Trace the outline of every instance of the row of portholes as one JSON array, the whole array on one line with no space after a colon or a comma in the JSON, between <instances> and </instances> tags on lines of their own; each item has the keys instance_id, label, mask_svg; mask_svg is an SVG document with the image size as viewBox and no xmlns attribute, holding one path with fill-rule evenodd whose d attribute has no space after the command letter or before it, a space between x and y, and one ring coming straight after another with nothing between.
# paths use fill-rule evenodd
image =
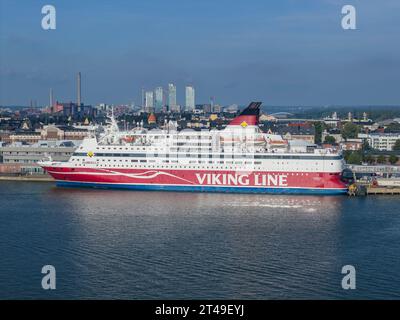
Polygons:
<instances>
[{"instance_id":1,"label":"row of portholes","mask_svg":"<svg viewBox=\"0 0 400 320\"><path fill-rule=\"evenodd\" d=\"M142 160L130 159L132 160L124 159L126 160L120 159L100 159L103 163L100 165L105 165L104 162L114 162L112 163L119 162L130 162L135 163L133 162L148 163L155 163L155 160ZM210 162L207 164L213 164L217 166L217 168L235 169L237 170L241 168L236 166L243 166L243 163L231 163L231 165L237 165L235 166L228 166L224 167L219 165L220 164L227 164L223 161L219 161L219 164L217 163ZM203 168L206 162L199 162L199 164L193 163L190 166L181 164L172 167L177 167L199 169ZM245 162L244 165L247 166L256 166L260 169L263 167L257 165L261 165L261 162L255 162L253 163L249 162ZM173 166L166 164L170 161L173 163L179 163L175 161L173 162L173 160L163 160L163 162L166 166L167 169ZM278 162L271 165L285 165L284 161L283 163ZM83 161L83 159L75 158L71 161ZM297 167L296 170L303 170L306 168L301 168ZM151 167L158 167L155 165ZM315 164L318 166L318 163ZM333 166L333 163L330 164Z\"/></svg>"},{"instance_id":2,"label":"row of portholes","mask_svg":"<svg viewBox=\"0 0 400 320\"><path fill-rule=\"evenodd\" d=\"M140 168L144 169L148 168L161 169L195 169L206 170L204 169L213 170L217 169L220 170L239 170L242 168L233 167L229 167L217 166L213 167L207 166L203 167L175 165L158 166L156 165L147 165L149 164L143 165L138 164L130 165L125 165L121 164L113 165L108 165L106 164L98 167L105 168ZM298 173L285 173L292 176L308 176L308 173L300 173L296 172ZM263 171L265 171L265 168L259 167L253 167L252 170ZM81 165L75 164L75 167L79 167ZM85 163L83 166L86 167Z\"/></svg>"}]
</instances>

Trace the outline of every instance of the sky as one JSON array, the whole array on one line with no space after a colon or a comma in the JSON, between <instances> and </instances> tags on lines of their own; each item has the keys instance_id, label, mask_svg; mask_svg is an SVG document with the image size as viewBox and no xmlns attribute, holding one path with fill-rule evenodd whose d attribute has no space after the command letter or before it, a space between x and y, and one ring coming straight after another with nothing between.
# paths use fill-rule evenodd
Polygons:
<instances>
[{"instance_id":1,"label":"sky","mask_svg":"<svg viewBox=\"0 0 400 320\"><path fill-rule=\"evenodd\" d=\"M244 105L251 101L263 101L264 105L400 105L400 0L282 0L278 1L258 0L116 0L112 1L98 0L48 0L44 1L0 0L0 105L29 105L30 100L36 100L39 105L49 104L49 89L53 88L55 100L66 102L76 100L76 72L82 72L82 101L94 105L100 103L118 104L141 103L141 87L149 90L172 83L177 85L178 103L184 104L184 85L194 85L196 92L196 103L208 103L211 96L221 105L237 104ZM342 5L351 4L356 8L356 30L344 30L341 25ZM56 9L56 30L43 30L41 7L51 3Z\"/></svg>"}]
</instances>

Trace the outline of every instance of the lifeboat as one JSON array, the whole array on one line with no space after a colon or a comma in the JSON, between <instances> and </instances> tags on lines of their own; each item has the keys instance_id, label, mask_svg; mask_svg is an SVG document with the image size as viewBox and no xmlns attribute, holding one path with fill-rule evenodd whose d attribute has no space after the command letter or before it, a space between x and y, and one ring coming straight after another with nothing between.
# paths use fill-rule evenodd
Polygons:
<instances>
[{"instance_id":1,"label":"lifeboat","mask_svg":"<svg viewBox=\"0 0 400 320\"><path fill-rule=\"evenodd\" d=\"M133 136L126 136L122 138L123 141L127 143L131 143L135 141L135 137Z\"/></svg>"}]
</instances>

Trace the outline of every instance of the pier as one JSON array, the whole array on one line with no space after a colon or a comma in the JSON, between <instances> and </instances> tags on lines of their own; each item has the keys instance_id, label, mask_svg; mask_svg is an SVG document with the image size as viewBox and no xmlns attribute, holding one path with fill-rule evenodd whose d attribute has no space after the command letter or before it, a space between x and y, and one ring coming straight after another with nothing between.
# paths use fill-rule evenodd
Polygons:
<instances>
[{"instance_id":1,"label":"pier","mask_svg":"<svg viewBox=\"0 0 400 320\"><path fill-rule=\"evenodd\" d=\"M367 194L370 195L370 194L375 195L400 195L400 188L396 187L397 188L381 187L367 187Z\"/></svg>"},{"instance_id":2,"label":"pier","mask_svg":"<svg viewBox=\"0 0 400 320\"><path fill-rule=\"evenodd\" d=\"M355 183L351 185L350 185L348 189L348 195L351 196L357 196L378 195L400 195L400 187L383 187L377 186L370 184Z\"/></svg>"},{"instance_id":3,"label":"pier","mask_svg":"<svg viewBox=\"0 0 400 320\"><path fill-rule=\"evenodd\" d=\"M33 175L35 176L26 175L22 176L18 175L0 175L0 182L3 181L17 181L36 182L54 182L54 179L47 175Z\"/></svg>"},{"instance_id":4,"label":"pier","mask_svg":"<svg viewBox=\"0 0 400 320\"><path fill-rule=\"evenodd\" d=\"M390 165L347 165L347 168L350 169L353 175L353 179L354 183L349 186L348 191L348 196L384 195L400 195L400 182L399 178L400 174L400 166Z\"/></svg>"}]
</instances>

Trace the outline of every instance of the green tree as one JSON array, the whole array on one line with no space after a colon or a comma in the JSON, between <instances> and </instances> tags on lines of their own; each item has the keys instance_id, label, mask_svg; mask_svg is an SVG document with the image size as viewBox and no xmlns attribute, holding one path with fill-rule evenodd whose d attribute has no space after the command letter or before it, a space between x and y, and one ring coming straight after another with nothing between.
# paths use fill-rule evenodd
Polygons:
<instances>
[{"instance_id":1,"label":"green tree","mask_svg":"<svg viewBox=\"0 0 400 320\"><path fill-rule=\"evenodd\" d=\"M372 155L368 154L366 156L365 154L364 161L367 162L369 164L373 164L375 161L374 157Z\"/></svg>"},{"instance_id":2,"label":"green tree","mask_svg":"<svg viewBox=\"0 0 400 320\"><path fill-rule=\"evenodd\" d=\"M352 152L353 151L345 150L343 152L343 156L345 161L348 162L348 160Z\"/></svg>"},{"instance_id":3,"label":"green tree","mask_svg":"<svg viewBox=\"0 0 400 320\"><path fill-rule=\"evenodd\" d=\"M355 138L357 138L359 132L359 128L356 124L349 122L347 122L344 126L341 133L344 139Z\"/></svg>"},{"instance_id":4,"label":"green tree","mask_svg":"<svg viewBox=\"0 0 400 320\"><path fill-rule=\"evenodd\" d=\"M362 162L362 154L359 152L353 152L348 156L347 163L352 164L360 165Z\"/></svg>"},{"instance_id":5,"label":"green tree","mask_svg":"<svg viewBox=\"0 0 400 320\"><path fill-rule=\"evenodd\" d=\"M397 164L398 158L396 155L392 154L391 156L390 154L389 161L393 166L396 162Z\"/></svg>"},{"instance_id":6,"label":"green tree","mask_svg":"<svg viewBox=\"0 0 400 320\"><path fill-rule=\"evenodd\" d=\"M379 155L377 159L377 163L382 164L386 163L386 157L383 155Z\"/></svg>"},{"instance_id":7,"label":"green tree","mask_svg":"<svg viewBox=\"0 0 400 320\"><path fill-rule=\"evenodd\" d=\"M392 149L395 151L400 151L400 139L397 139L395 142L395 143Z\"/></svg>"},{"instance_id":8,"label":"green tree","mask_svg":"<svg viewBox=\"0 0 400 320\"><path fill-rule=\"evenodd\" d=\"M336 143L336 139L332 136L329 136L329 135L325 137L324 143L330 144L334 144Z\"/></svg>"},{"instance_id":9,"label":"green tree","mask_svg":"<svg viewBox=\"0 0 400 320\"><path fill-rule=\"evenodd\" d=\"M320 122L316 122L314 123L315 133L315 142L316 144L320 144L322 141L322 133L324 129L324 123Z\"/></svg>"},{"instance_id":10,"label":"green tree","mask_svg":"<svg viewBox=\"0 0 400 320\"><path fill-rule=\"evenodd\" d=\"M362 145L362 149L363 151L367 151L371 150L371 148L369 144L368 140L363 140Z\"/></svg>"},{"instance_id":11,"label":"green tree","mask_svg":"<svg viewBox=\"0 0 400 320\"><path fill-rule=\"evenodd\" d=\"M400 124L398 123L392 123L390 124L386 127L384 131L387 133L396 133L400 132Z\"/></svg>"}]
</instances>

